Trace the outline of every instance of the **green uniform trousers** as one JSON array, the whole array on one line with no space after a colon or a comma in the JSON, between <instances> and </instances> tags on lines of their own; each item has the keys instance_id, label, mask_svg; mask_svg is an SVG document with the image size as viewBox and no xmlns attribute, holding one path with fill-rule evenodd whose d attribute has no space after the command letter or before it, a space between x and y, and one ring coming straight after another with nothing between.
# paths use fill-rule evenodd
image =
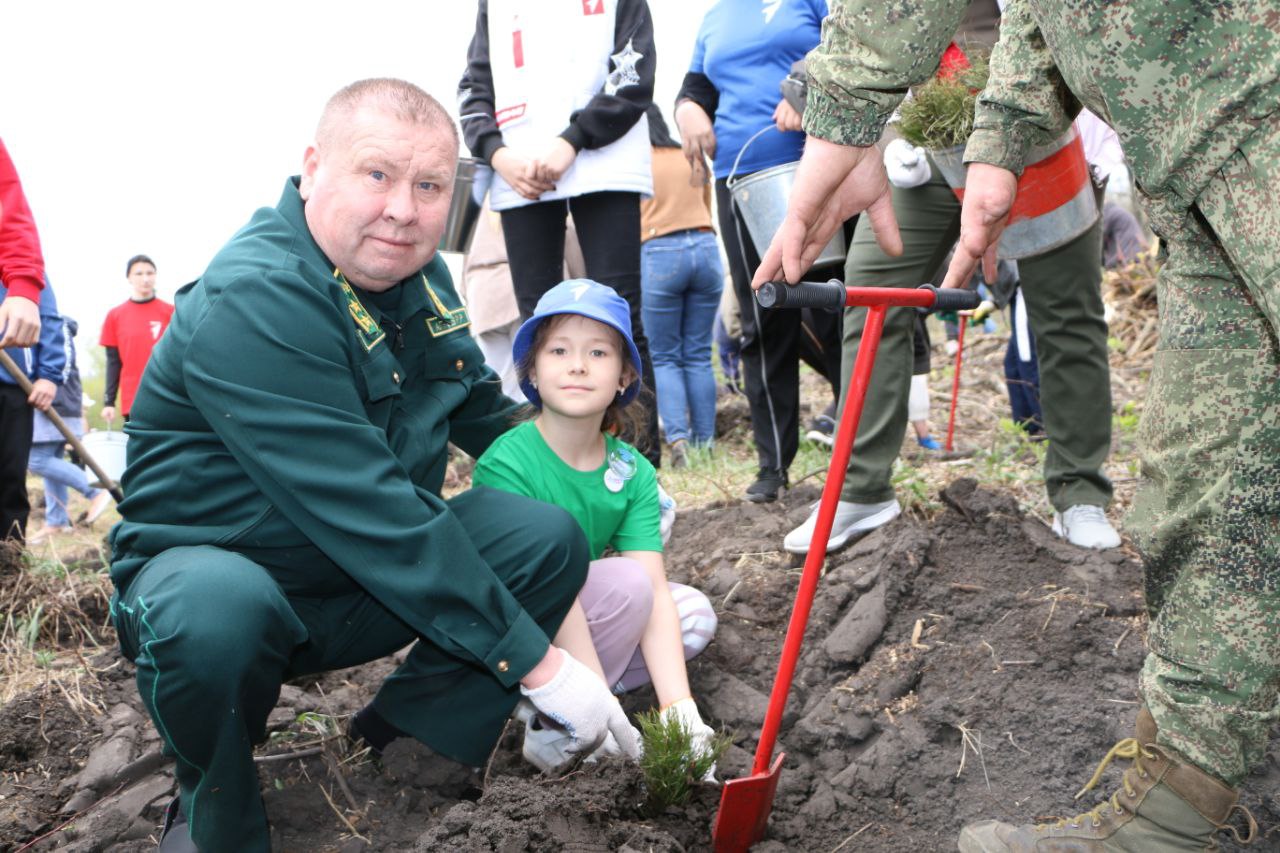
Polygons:
<instances>
[{"instance_id":1,"label":"green uniform trousers","mask_svg":"<svg viewBox=\"0 0 1280 853\"><path fill-rule=\"evenodd\" d=\"M1060 511L1077 504L1107 506L1113 490L1102 468L1111 446L1111 411L1107 337L1101 297L1101 222L1063 247L1018 262L1023 290L1040 363L1041 397L1045 430L1050 439L1044 465L1044 479L1051 504ZM907 421L907 405L912 367L913 309L891 308L888 312L841 499L869 504L892 499L891 470L900 450ZM904 253L894 259L879 249L867 218L860 218L846 262L846 286L914 287L929 280L937 270L927 268L939 242L960 207L955 195L934 167L930 182L912 189L892 188L893 204L903 240ZM866 316L865 308L849 308L845 312L842 389L847 388Z\"/></svg>"},{"instance_id":2,"label":"green uniform trousers","mask_svg":"<svg viewBox=\"0 0 1280 853\"><path fill-rule=\"evenodd\" d=\"M269 567L213 545L175 548L152 558L121 593L114 609L123 651L136 662L138 689L174 761L191 834L201 852L234 853L269 850L269 834L250 748L265 738L265 725L285 680L304 674L347 667L381 658L417 640L404 663L385 681L373 703L383 717L437 752L471 765L483 764L519 697L518 687L504 688L481 664L450 655L419 637L384 606L341 576L316 578L316 598L283 594ZM549 637L555 633L585 580L589 555L585 538L575 520L560 508L483 487L463 494L448 503L489 565Z\"/></svg>"},{"instance_id":3,"label":"green uniform trousers","mask_svg":"<svg viewBox=\"0 0 1280 853\"><path fill-rule=\"evenodd\" d=\"M1128 526L1144 556L1147 605L1152 622L1140 689L1157 723L1159 741L1234 786L1265 756L1271 726L1280 718L1280 358L1277 347L1280 313L1280 121L1274 113L1216 174L1179 229L1166 229L1168 258L1159 275L1160 340L1142 421L1144 482Z\"/></svg>"}]
</instances>

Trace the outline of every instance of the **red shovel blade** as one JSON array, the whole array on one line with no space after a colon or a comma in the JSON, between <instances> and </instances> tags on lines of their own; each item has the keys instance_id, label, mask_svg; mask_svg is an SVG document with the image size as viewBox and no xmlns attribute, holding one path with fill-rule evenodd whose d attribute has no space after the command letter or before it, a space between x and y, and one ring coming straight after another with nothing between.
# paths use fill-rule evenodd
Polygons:
<instances>
[{"instance_id":1,"label":"red shovel blade","mask_svg":"<svg viewBox=\"0 0 1280 853\"><path fill-rule=\"evenodd\" d=\"M768 772L725 781L723 789L721 802L713 827L714 853L743 853L763 837L774 800L785 753L779 753L775 758Z\"/></svg>"}]
</instances>

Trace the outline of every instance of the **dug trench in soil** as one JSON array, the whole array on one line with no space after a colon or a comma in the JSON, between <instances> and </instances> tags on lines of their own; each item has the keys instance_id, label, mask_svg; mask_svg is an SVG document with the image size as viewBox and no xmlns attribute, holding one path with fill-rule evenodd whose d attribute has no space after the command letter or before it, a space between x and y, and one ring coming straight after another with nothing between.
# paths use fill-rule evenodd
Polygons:
<instances>
[{"instance_id":1,"label":"dug trench in soil","mask_svg":"<svg viewBox=\"0 0 1280 853\"><path fill-rule=\"evenodd\" d=\"M1023 516L1011 497L960 480L941 493L945 509L928 522L905 516L831 557L817 597L779 743L787 756L764 850L951 851L962 823L989 817L1020 821L1072 815L1091 807L1119 779L1119 767L1078 803L1071 799L1112 745L1131 733L1144 632L1138 564L1121 552L1091 553L1063 544L1040 522ZM340 736L309 747L333 732L332 716L351 714L367 701L394 660L288 684L272 717L273 740L259 749L264 796L277 851L417 851L706 850L719 791L702 787L688 805L651 816L636 769L610 762L553 779L538 776L519 758L519 737L513 724L486 769L444 774L416 743L396 742L378 763L350 755ZM85 689L101 711L73 709L57 688L40 689L0 708L0 849L13 850L61 826L30 850L137 851L153 849L157 819L173 787L167 769L156 769L159 741L143 713L126 664L116 664ZM707 718L735 733L736 742L720 765L722 777L747 773L800 572L777 548L783 534L803 519L818 490L802 485L776 505L728 505L680 513L668 554L670 575L708 591L722 620L715 643L689 666L693 690ZM1261 849L1280 850L1280 742L1273 741L1266 760L1247 782L1244 802L1260 821ZM654 696L642 690L624 700L630 711L648 708Z\"/></svg>"}]
</instances>

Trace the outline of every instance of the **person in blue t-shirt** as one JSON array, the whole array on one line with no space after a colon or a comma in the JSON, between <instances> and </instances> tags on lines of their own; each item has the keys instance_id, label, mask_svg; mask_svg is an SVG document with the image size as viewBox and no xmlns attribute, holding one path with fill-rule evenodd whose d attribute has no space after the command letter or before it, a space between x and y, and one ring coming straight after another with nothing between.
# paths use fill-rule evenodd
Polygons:
<instances>
[{"instance_id":1,"label":"person in blue t-shirt","mask_svg":"<svg viewBox=\"0 0 1280 853\"><path fill-rule=\"evenodd\" d=\"M826 0L721 0L706 13L697 38L690 67L677 98L676 119L684 149L696 175L706 180L706 157L712 157L720 229L742 315L742 353L745 383L760 470L746 497L755 502L775 501L787 482L787 470L797 451L799 435L799 358L803 357L831 382L834 397L838 397L840 369L840 317L817 312L803 319L799 311L761 312L755 305L750 286L760 255L733 205L727 181L800 159L804 142L800 110L781 96L780 85L796 62L819 43L821 22L828 13Z\"/></svg>"}]
</instances>

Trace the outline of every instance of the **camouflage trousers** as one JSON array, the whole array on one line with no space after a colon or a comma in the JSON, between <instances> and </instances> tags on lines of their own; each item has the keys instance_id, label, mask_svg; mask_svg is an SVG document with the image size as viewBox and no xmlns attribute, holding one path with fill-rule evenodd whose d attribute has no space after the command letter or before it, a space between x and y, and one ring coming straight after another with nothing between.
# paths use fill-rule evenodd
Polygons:
<instances>
[{"instance_id":1,"label":"camouflage trousers","mask_svg":"<svg viewBox=\"0 0 1280 853\"><path fill-rule=\"evenodd\" d=\"M1271 727L1280 719L1280 346L1280 117L1252 135L1216 175L1178 229L1164 229L1169 256L1158 280L1160 339L1142 424L1144 482L1128 526L1144 557L1147 608L1151 619L1148 654L1141 677L1141 692L1157 723L1160 742L1229 784L1237 786L1265 754Z\"/></svg>"}]
</instances>

